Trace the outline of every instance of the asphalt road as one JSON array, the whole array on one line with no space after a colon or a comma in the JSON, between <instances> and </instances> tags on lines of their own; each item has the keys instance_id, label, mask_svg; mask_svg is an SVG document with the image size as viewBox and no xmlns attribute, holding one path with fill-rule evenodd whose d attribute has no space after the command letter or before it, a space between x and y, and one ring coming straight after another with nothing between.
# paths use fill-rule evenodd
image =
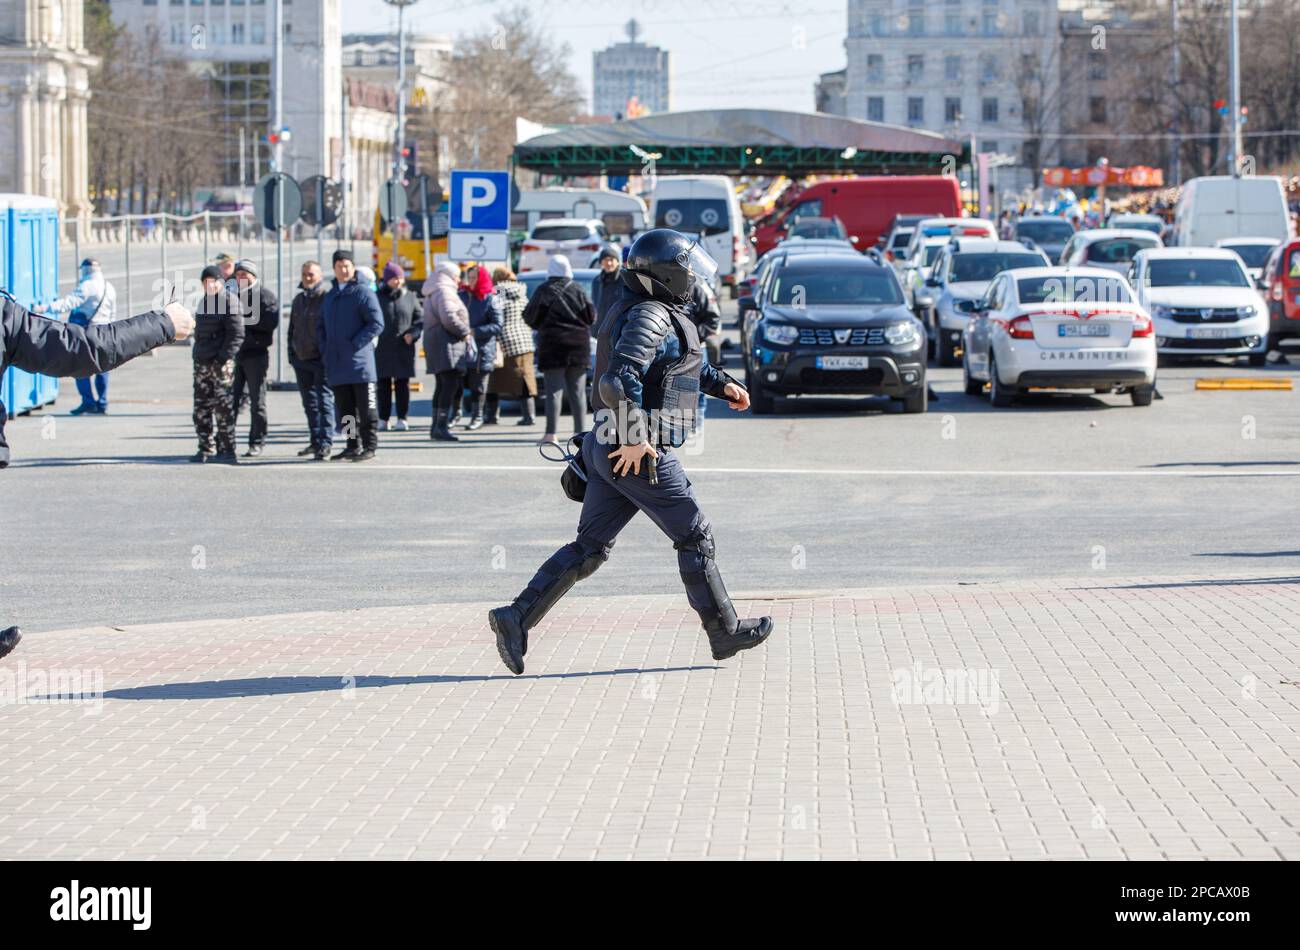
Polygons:
<instances>
[{"instance_id":1,"label":"asphalt road","mask_svg":"<svg viewBox=\"0 0 1300 950\"><path fill-rule=\"evenodd\" d=\"M926 415L906 416L879 400L787 400L773 417L738 416L715 403L700 443L684 462L715 528L722 568L731 590L774 594L921 583L973 583L1100 573L1106 576L1239 572L1300 578L1300 547L1293 524L1300 497L1300 392L1195 392L1198 376L1298 376L1290 366L1256 370L1210 362L1161 370L1162 401L1138 410L1125 397L1035 396L1006 411L960 392L959 370L932 371L938 398ZM293 455L306 441L296 392L270 394L271 440L266 458L237 468L194 465L188 348L170 347L114 373L109 417L69 418L77 399L70 380L54 409L15 419L8 430L16 462L1 477L0 620L43 629L451 601L509 599L553 549L571 539L579 508L560 494L558 466L540 460L532 444L542 429L519 429L514 415L451 446L427 441L429 387L415 397L413 432L383 434L379 459L366 465L304 463ZM610 562L580 586L587 595L680 590L674 551L648 522L638 518L620 539Z\"/></svg>"}]
</instances>

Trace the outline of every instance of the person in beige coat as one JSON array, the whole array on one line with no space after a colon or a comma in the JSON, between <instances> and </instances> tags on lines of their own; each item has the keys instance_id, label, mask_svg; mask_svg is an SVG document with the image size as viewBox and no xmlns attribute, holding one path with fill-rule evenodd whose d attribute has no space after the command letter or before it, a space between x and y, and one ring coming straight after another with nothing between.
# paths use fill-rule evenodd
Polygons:
<instances>
[{"instance_id":1,"label":"person in beige coat","mask_svg":"<svg viewBox=\"0 0 1300 950\"><path fill-rule=\"evenodd\" d=\"M424 321L423 343L425 351L427 372L436 377L430 438L437 441L459 441L449 428L454 406L464 388L466 369L476 361L477 352L469 322L469 314L458 293L460 272L455 262L443 261L436 266L433 273L422 286Z\"/></svg>"}]
</instances>

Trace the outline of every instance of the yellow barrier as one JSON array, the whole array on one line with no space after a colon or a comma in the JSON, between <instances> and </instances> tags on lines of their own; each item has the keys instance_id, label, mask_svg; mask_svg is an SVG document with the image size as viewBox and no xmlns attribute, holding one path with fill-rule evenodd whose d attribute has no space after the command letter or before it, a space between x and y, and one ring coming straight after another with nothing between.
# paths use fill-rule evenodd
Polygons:
<instances>
[{"instance_id":1,"label":"yellow barrier","mask_svg":"<svg viewBox=\"0 0 1300 950\"><path fill-rule=\"evenodd\" d=\"M1234 391L1265 390L1291 391L1293 387L1291 378L1261 377L1259 378L1201 378L1196 380L1195 386L1196 390L1230 390Z\"/></svg>"}]
</instances>

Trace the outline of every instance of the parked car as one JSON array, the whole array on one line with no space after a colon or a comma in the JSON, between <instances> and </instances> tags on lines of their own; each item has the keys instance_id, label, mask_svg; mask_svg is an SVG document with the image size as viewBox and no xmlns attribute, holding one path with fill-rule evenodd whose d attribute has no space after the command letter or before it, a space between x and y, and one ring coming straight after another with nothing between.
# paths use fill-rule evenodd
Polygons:
<instances>
[{"instance_id":1,"label":"parked car","mask_svg":"<svg viewBox=\"0 0 1300 950\"><path fill-rule=\"evenodd\" d=\"M998 239L997 228L993 222L986 219L953 217L932 217L922 219L916 224L907 249L907 261L909 266L915 265L916 252L926 244L936 239L946 239L952 237L984 237Z\"/></svg>"},{"instance_id":2,"label":"parked car","mask_svg":"<svg viewBox=\"0 0 1300 950\"><path fill-rule=\"evenodd\" d=\"M1247 236L1267 236L1282 241L1291 238L1291 222L1281 179L1275 176L1208 176L1188 180L1181 188L1171 232L1170 246L1208 247L1225 238Z\"/></svg>"},{"instance_id":3,"label":"parked car","mask_svg":"<svg viewBox=\"0 0 1300 950\"><path fill-rule=\"evenodd\" d=\"M770 214L758 222L754 235L756 252L761 255L776 245L784 233L787 222L805 216L838 217L844 224L850 239L861 251L871 247L890 229L899 214L954 215L961 214L959 187L956 178L936 175L915 176L871 176L822 180L804 187L792 202Z\"/></svg>"},{"instance_id":4,"label":"parked car","mask_svg":"<svg viewBox=\"0 0 1300 950\"><path fill-rule=\"evenodd\" d=\"M1140 250L1163 247L1160 237L1148 231L1135 229L1127 230L1106 228L1102 229L1089 229L1078 231L1068 242L1059 259L1061 265L1069 267L1089 266L1106 268L1120 274L1126 274L1132 261Z\"/></svg>"},{"instance_id":5,"label":"parked car","mask_svg":"<svg viewBox=\"0 0 1300 950\"><path fill-rule=\"evenodd\" d=\"M1019 242L977 238L953 238L940 252L917 298L917 310L930 335L936 361L940 367L957 366L957 354L970 313L958 305L983 299L992 280L1001 272L1021 268L1050 266L1051 262L1041 250L1028 248Z\"/></svg>"},{"instance_id":6,"label":"parked car","mask_svg":"<svg viewBox=\"0 0 1300 950\"><path fill-rule=\"evenodd\" d=\"M1271 254L1263 273L1264 292L1269 310L1270 318L1269 349L1278 350L1283 340L1300 338L1300 239L1293 239L1278 246Z\"/></svg>"},{"instance_id":7,"label":"parked car","mask_svg":"<svg viewBox=\"0 0 1300 950\"><path fill-rule=\"evenodd\" d=\"M1159 215L1142 213L1116 213L1109 216L1106 221L1106 229L1132 229L1148 231L1162 237L1166 228L1165 222Z\"/></svg>"},{"instance_id":8,"label":"parked car","mask_svg":"<svg viewBox=\"0 0 1300 950\"><path fill-rule=\"evenodd\" d=\"M886 395L902 403L904 412L917 413L927 410L925 330L907 308L897 276L888 264L859 254L823 254L786 257L773 264L757 297L741 300L741 349L752 408L757 415L774 412L776 397L809 394Z\"/></svg>"},{"instance_id":9,"label":"parked car","mask_svg":"<svg viewBox=\"0 0 1300 950\"><path fill-rule=\"evenodd\" d=\"M1254 284L1262 290L1263 269L1272 252L1281 242L1276 239L1268 237L1236 237L1221 239L1215 243L1215 247L1234 251L1242 260Z\"/></svg>"},{"instance_id":10,"label":"parked car","mask_svg":"<svg viewBox=\"0 0 1300 950\"><path fill-rule=\"evenodd\" d=\"M783 242L760 259L754 268L738 285L738 297L742 298L754 295L771 265L777 260L793 255L810 254L856 254L860 253L846 240L793 238Z\"/></svg>"},{"instance_id":11,"label":"parked car","mask_svg":"<svg viewBox=\"0 0 1300 950\"><path fill-rule=\"evenodd\" d=\"M824 217L806 216L795 219L789 226L786 233L786 238L829 239L848 240L848 236L843 224L837 217L828 218Z\"/></svg>"},{"instance_id":12,"label":"parked car","mask_svg":"<svg viewBox=\"0 0 1300 950\"><path fill-rule=\"evenodd\" d=\"M930 237L919 245L909 248L909 256L902 266L899 275L908 305L921 318L920 308L917 303L917 296L923 296L924 283L931 276L933 265L942 251L948 244L950 238L944 236Z\"/></svg>"},{"instance_id":13,"label":"parked car","mask_svg":"<svg viewBox=\"0 0 1300 950\"><path fill-rule=\"evenodd\" d=\"M1129 276L1140 302L1155 320L1156 347L1159 354L1173 356L1245 356L1252 365L1263 366L1267 355L1270 324L1267 306L1236 252L1224 249L1179 247L1146 250L1136 256Z\"/></svg>"},{"instance_id":14,"label":"parked car","mask_svg":"<svg viewBox=\"0 0 1300 950\"><path fill-rule=\"evenodd\" d=\"M566 256L572 265L588 261L609 239L608 231L598 218L584 219L545 219L534 225L521 247L518 270L520 274L532 271L546 271L550 258L557 255Z\"/></svg>"},{"instance_id":15,"label":"parked car","mask_svg":"<svg viewBox=\"0 0 1300 950\"><path fill-rule=\"evenodd\" d=\"M1073 225L1063 217L1044 215L1031 215L1020 218L1016 223L1013 232L1013 239L1026 244L1032 243L1046 254L1050 261L1054 263L1058 261L1066 245L1076 232Z\"/></svg>"},{"instance_id":16,"label":"parked car","mask_svg":"<svg viewBox=\"0 0 1300 950\"><path fill-rule=\"evenodd\" d=\"M1154 398L1157 362L1151 317L1134 297L1126 280L1109 269L1087 267L1075 268L1056 266L1002 272L994 279L984 300L964 305L973 315L963 333L963 372L965 393L979 396L987 381L992 405L1003 408L1030 388L1128 393L1134 406L1149 406Z\"/></svg>"}]
</instances>

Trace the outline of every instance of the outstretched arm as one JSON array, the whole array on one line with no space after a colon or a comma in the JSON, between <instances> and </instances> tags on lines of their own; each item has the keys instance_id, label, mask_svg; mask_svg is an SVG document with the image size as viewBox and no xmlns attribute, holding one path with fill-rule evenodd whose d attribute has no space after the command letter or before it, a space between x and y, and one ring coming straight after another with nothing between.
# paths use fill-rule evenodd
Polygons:
<instances>
[{"instance_id":1,"label":"outstretched arm","mask_svg":"<svg viewBox=\"0 0 1300 950\"><path fill-rule=\"evenodd\" d=\"M5 300L0 318L3 331L3 365L13 365L30 372L54 376L85 377L108 371L166 342L187 337L193 326L193 320L186 309L178 304L170 304L165 310L153 311L110 324L96 325L84 328L35 315L11 300Z\"/></svg>"}]
</instances>

